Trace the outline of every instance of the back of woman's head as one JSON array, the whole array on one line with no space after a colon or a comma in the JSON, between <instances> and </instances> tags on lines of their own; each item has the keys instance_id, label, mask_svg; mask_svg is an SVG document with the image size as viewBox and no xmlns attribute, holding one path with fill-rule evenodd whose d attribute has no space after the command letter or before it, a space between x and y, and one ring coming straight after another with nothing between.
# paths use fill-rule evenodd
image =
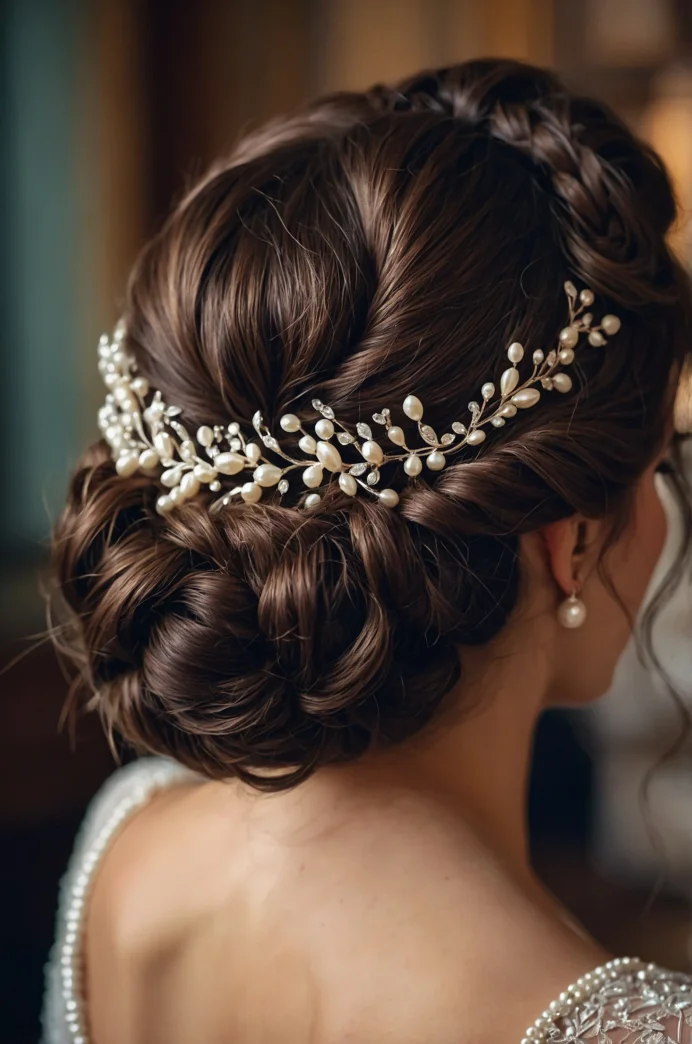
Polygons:
<instances>
[{"instance_id":1,"label":"back of woman's head","mask_svg":"<svg viewBox=\"0 0 692 1044\"><path fill-rule=\"evenodd\" d=\"M340 420L352 426L415 392L438 432L448 430L484 382L497 376L509 341L548 350L565 320L565 279L594 289L601 312L617 311L623 327L606 349L581 352L572 394L549 396L446 464L413 480L392 464L385 484L399 492L399 507L388 511L374 496L348 496L332 481L309 511L298 488L210 513L207 490L171 513L156 513L160 482L147 473L119 476L105 441L92 446L78 467L55 539L55 560L61 590L74 615L74 652L106 722L142 750L167 753L216 778L238 776L270 788L294 784L319 766L354 758L374 745L401 741L429 722L461 676L464 645L484 643L500 632L516 602L519 588L518 536L575 513L623 520L633 486L665 439L672 371L683 362L690 303L682 276L664 241L676 209L661 162L603 106L569 94L554 75L509 61L477 61L421 76L392 88L331 96L246 138L185 197L135 266L125 306L125 341L146 381L179 407L187 428L236 421L247 430L257 409L274 432L287 411L314 425L313 398L331 404Z\"/></svg>"}]
</instances>

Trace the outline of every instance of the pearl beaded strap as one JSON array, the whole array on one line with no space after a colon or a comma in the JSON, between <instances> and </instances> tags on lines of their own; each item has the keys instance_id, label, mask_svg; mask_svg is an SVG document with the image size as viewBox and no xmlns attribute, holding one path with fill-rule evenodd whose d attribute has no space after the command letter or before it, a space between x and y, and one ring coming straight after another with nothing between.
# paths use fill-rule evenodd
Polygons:
<instances>
[{"instance_id":1,"label":"pearl beaded strap","mask_svg":"<svg viewBox=\"0 0 692 1044\"><path fill-rule=\"evenodd\" d=\"M164 489L157 501L157 511L163 515L198 495L203 488L220 493L229 477L239 476L212 505L212 511L224 508L237 496L250 505L259 501L265 489L276 488L280 499L290 490L287 475L300 468L307 492L300 506L310 509L321 503L317 489L332 478L345 496L355 496L361 487L391 509L399 503L399 494L392 488L378 489L383 465L401 461L406 478L414 479L421 474L424 462L432 473L444 469L449 455L467 446L476 447L486 441L488 426L500 429L520 411L537 406L543 392L570 393L574 383L565 369L573 364L576 349L583 335L590 346L601 349L620 328L620 318L606 314L598 325L589 309L595 300L591 289L578 291L569 280L563 285L568 299L569 323L561 330L556 347L546 354L539 348L532 353L533 370L523 381L518 368L526 353L523 345L514 341L506 351L509 367L502 372L498 390L491 380L481 385L479 401L468 402L466 422L454 421L440 437L430 423L423 423L424 407L417 395L409 394L401 406L406 417L417 424L417 432L424 446L412 447L402 426L392 422L390 409L385 408L371 417L395 451L387 454L367 422L357 422L355 434L336 418L333 408L314 398L311 406L320 416L310 433L296 414L283 414L279 423L283 433L296 436L298 449L306 456L299 458L281 446L257 410L252 419L255 436L247 440L236 421L223 425L201 425L194 436L178 420L182 408L165 404L160 390L152 392L146 379L138 373L136 359L125 347L126 329L119 323L111 340L104 334L99 345L99 368L108 392L99 413L99 428L110 447L117 471L123 478L140 471L153 477L161 466L160 482ZM356 455L355 462L342 459L344 451ZM245 482L239 475L249 469L252 477Z\"/></svg>"},{"instance_id":2,"label":"pearl beaded strap","mask_svg":"<svg viewBox=\"0 0 692 1044\"><path fill-rule=\"evenodd\" d=\"M61 917L53 960L58 960L59 997L47 998L52 1010L46 1010L45 1021L55 1020L57 1011L62 1013L63 1028L67 1028L67 1038L57 1026L45 1026L49 1034L54 1030L58 1035L56 1041L68 1040L75 1044L89 1044L84 987L83 939L87 904L97 870L109 846L126 821L159 791L176 783L197 777L177 764L160 759L147 758L116 772L97 798L92 812L85 822L66 881L67 889L63 895Z\"/></svg>"}]
</instances>

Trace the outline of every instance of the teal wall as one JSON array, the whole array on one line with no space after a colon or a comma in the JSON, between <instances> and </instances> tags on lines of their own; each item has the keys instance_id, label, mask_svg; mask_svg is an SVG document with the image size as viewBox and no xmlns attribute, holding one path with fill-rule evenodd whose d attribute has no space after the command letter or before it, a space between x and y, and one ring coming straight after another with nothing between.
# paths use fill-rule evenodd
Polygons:
<instances>
[{"instance_id":1,"label":"teal wall","mask_svg":"<svg viewBox=\"0 0 692 1044\"><path fill-rule=\"evenodd\" d=\"M60 505L69 469L75 458L80 387L78 340L79 219L77 194L78 40L78 0L3 0L2 117L0 140L2 151L2 207L0 318L0 407L4 452L0 452L2 512L0 533L5 554L30 555L45 546L51 519Z\"/></svg>"}]
</instances>

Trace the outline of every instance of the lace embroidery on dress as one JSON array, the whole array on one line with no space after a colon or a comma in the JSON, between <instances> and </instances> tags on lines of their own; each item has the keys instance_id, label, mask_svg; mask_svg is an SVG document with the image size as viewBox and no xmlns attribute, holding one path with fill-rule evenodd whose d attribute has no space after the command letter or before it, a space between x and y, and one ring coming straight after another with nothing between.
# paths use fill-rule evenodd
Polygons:
<instances>
[{"instance_id":1,"label":"lace embroidery on dress","mask_svg":"<svg viewBox=\"0 0 692 1044\"><path fill-rule=\"evenodd\" d=\"M692 1044L692 978L686 974L667 971L653 964L647 964L632 958L621 958L610 962L581 979L562 994L527 1031L521 1044Z\"/></svg>"}]
</instances>

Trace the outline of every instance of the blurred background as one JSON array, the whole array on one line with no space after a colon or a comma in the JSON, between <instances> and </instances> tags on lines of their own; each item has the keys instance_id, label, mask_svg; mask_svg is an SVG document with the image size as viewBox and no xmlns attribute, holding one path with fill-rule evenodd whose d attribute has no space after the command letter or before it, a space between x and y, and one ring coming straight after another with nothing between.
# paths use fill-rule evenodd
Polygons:
<instances>
[{"instance_id":1,"label":"blurred background","mask_svg":"<svg viewBox=\"0 0 692 1044\"><path fill-rule=\"evenodd\" d=\"M35 1044L42 969L51 940L57 885L87 801L114 765L94 719L80 720L74 741L57 726L67 687L48 643L35 644L46 623L42 590L49 528L79 448L95 437L95 413L101 399L95 352L98 335L115 321L126 275L140 245L155 230L184 185L246 128L325 89L353 88L477 56L510 56L557 67L572 86L603 97L660 149L673 173L684 212L692 211L692 0L317 0L0 0L2 45L0 64L0 353L0 499L0 664L7 666L0 678L0 932L2 1039L7 1044ZM676 732L676 717L666 694L627 653L613 692L588 719L562 714L547 716L539 733L531 810L535 859L547 881L607 946L679 967L689 966L692 836L683 827L692 797L689 750L682 750L659 775L650 799L658 837L646 831L640 798L641 781ZM659 623L658 636L684 690L692 691L688 635L692 624L691 595L684 589ZM683 220L675 233L676 246L692 266L692 227Z\"/></svg>"}]
</instances>

